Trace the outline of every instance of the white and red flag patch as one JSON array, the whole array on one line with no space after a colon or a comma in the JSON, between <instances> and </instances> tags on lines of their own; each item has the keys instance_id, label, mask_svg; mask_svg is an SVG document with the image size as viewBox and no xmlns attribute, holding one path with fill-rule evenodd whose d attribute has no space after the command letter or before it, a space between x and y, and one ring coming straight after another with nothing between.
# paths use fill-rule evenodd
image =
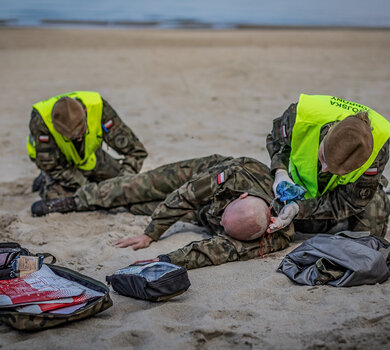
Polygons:
<instances>
[{"instance_id":1,"label":"white and red flag patch","mask_svg":"<svg viewBox=\"0 0 390 350\"><path fill-rule=\"evenodd\" d=\"M283 138L286 138L287 137L286 126L287 125L282 125L282 134Z\"/></svg>"},{"instance_id":2,"label":"white and red flag patch","mask_svg":"<svg viewBox=\"0 0 390 350\"><path fill-rule=\"evenodd\" d=\"M224 182L225 182L225 174L226 173L222 172L219 174L218 175L217 183L220 184Z\"/></svg>"},{"instance_id":3,"label":"white and red flag patch","mask_svg":"<svg viewBox=\"0 0 390 350\"><path fill-rule=\"evenodd\" d=\"M367 175L377 175L378 173L378 168L370 168L366 170L364 174Z\"/></svg>"},{"instance_id":4,"label":"white and red flag patch","mask_svg":"<svg viewBox=\"0 0 390 350\"><path fill-rule=\"evenodd\" d=\"M44 143L48 143L49 141L49 136L47 135L40 135L39 137L39 141Z\"/></svg>"}]
</instances>

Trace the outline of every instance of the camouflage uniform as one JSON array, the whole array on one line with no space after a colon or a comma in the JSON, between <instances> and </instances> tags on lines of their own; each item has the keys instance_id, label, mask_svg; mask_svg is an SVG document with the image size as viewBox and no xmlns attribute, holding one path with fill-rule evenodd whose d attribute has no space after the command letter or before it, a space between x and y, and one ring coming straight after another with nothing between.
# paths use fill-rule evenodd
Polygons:
<instances>
[{"instance_id":1,"label":"camouflage uniform","mask_svg":"<svg viewBox=\"0 0 390 350\"><path fill-rule=\"evenodd\" d=\"M244 242L233 239L226 235L220 223L221 217L226 206L245 192L263 198L269 205L273 197L272 186L273 181L267 166L253 159L244 157L235 159L216 155L207 157L188 160L166 165L144 173L111 179L97 184L92 183L82 187L76 192L75 197L76 204L79 210L98 208L108 208L125 205L129 205L130 213L151 215L152 219L144 233L156 241L173 224L178 221L197 223L207 228L213 237L205 240L194 242L168 255L169 260L173 263L189 269L211 265L216 265L235 260L247 260L274 251L286 248L293 237L294 232L292 226L271 235L266 235L253 241ZM277 204L275 209L277 214L280 208Z\"/></svg>"},{"instance_id":2,"label":"camouflage uniform","mask_svg":"<svg viewBox=\"0 0 390 350\"><path fill-rule=\"evenodd\" d=\"M333 191L326 192L323 196L298 202L300 211L294 221L296 231L312 233L327 232L332 229L339 223L344 223L338 228L356 231L369 231L373 235L383 237L387 230L387 223L390 212L390 203L383 189L387 185L387 181L382 174L389 157L389 141L387 141L378 154L370 168L377 168L376 173L362 175L356 182L336 187ZM274 120L272 132L267 137L267 148L271 158L271 173L275 172L278 168L288 170L290 157L292 132L295 122L297 104L291 104L281 117ZM319 192L324 189L332 174L318 172L318 179ZM319 143L321 142L333 123L322 126ZM321 169L320 162L317 169Z\"/></svg>"},{"instance_id":3,"label":"camouflage uniform","mask_svg":"<svg viewBox=\"0 0 390 350\"><path fill-rule=\"evenodd\" d=\"M108 102L103 99L102 125L112 121L113 125L106 131L103 130L103 141L120 155L124 156L122 160L117 160L103 150L102 145L96 150L96 167L91 171L86 171L78 169L68 162L52 137L46 125L37 110L33 109L31 115L30 126L30 140L35 141L36 153L36 158L32 159L36 164L45 174L45 179L44 184L41 188L40 194L43 199L52 199L71 195L81 186L90 181L97 182L107 179L127 174L138 173L142 166L144 160L148 155L143 145L129 127L124 124L118 115ZM81 156L84 154L84 142L78 143L74 141L76 148ZM49 136L48 142L41 142L40 136Z\"/></svg>"}]
</instances>

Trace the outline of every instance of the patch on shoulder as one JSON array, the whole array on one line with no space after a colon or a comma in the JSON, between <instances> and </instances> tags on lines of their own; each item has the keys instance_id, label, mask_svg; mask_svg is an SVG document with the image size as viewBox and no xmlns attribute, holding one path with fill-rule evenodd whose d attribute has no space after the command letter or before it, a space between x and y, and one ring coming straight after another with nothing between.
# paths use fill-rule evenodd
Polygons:
<instances>
[{"instance_id":1,"label":"patch on shoulder","mask_svg":"<svg viewBox=\"0 0 390 350\"><path fill-rule=\"evenodd\" d=\"M39 137L39 141L44 143L48 143L49 141L49 136L47 135L40 135Z\"/></svg>"},{"instance_id":2,"label":"patch on shoulder","mask_svg":"<svg viewBox=\"0 0 390 350\"><path fill-rule=\"evenodd\" d=\"M217 181L218 184L220 184L224 182L225 182L225 172L220 172L222 173L218 174Z\"/></svg>"},{"instance_id":3,"label":"patch on shoulder","mask_svg":"<svg viewBox=\"0 0 390 350\"><path fill-rule=\"evenodd\" d=\"M370 168L366 170L364 174L367 175L377 175L378 173L378 168Z\"/></svg>"},{"instance_id":4,"label":"patch on shoulder","mask_svg":"<svg viewBox=\"0 0 390 350\"><path fill-rule=\"evenodd\" d=\"M360 198L365 199L370 197L372 193L371 189L367 188L363 188L365 189L361 189L359 193Z\"/></svg>"},{"instance_id":5,"label":"patch on shoulder","mask_svg":"<svg viewBox=\"0 0 390 350\"><path fill-rule=\"evenodd\" d=\"M286 138L287 137L286 126L284 123L282 126L282 134L283 138Z\"/></svg>"}]
</instances>

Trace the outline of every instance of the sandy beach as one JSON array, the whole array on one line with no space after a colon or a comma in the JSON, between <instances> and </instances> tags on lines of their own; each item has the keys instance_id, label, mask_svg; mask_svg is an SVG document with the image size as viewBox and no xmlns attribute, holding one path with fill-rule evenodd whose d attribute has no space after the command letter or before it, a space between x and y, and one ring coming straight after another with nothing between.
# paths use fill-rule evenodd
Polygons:
<instances>
[{"instance_id":1,"label":"sandy beach","mask_svg":"<svg viewBox=\"0 0 390 350\"><path fill-rule=\"evenodd\" d=\"M174 250L203 236L197 230L177 225L158 242L143 250L116 249L111 244L119 238L141 234L149 221L148 217L134 216L122 210L88 212L63 215L55 213L41 218L31 218L30 205L40 197L31 191L32 181L39 172L27 156L25 144L32 103L64 92L76 90L98 91L116 110L121 117L135 132L150 153L142 170L148 170L168 162L216 153L235 156L251 156L269 164L269 157L265 147L265 137L272 127L272 120L277 117L292 103L297 101L300 93L333 95L367 105L390 119L390 30L332 30L176 31L97 29L25 29L0 28L0 118L2 130L0 141L0 241L16 241L34 252L49 252L56 256L59 264L104 281L106 275L137 260L151 258ZM83 321L36 333L19 332L0 324L0 348L12 349L250 349L386 349L390 343L390 280L382 284L341 289L325 286L308 287L296 285L276 270L282 258L302 241L301 236L288 249L263 258L188 271L192 286L187 292L165 303L151 303L111 294L115 305L105 312ZM384 174L390 179L389 165Z\"/></svg>"}]
</instances>

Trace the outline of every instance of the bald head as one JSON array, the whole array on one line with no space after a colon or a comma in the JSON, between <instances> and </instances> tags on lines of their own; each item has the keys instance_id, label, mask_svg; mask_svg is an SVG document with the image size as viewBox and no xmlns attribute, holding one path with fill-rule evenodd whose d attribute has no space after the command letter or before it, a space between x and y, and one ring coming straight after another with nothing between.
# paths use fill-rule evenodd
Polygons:
<instances>
[{"instance_id":1,"label":"bald head","mask_svg":"<svg viewBox=\"0 0 390 350\"><path fill-rule=\"evenodd\" d=\"M269 224L270 218L270 211L266 202L260 198L253 196L249 196L248 193L244 193L238 198L229 204L225 209L220 223L224 228L226 233L233 238L239 240L246 241L255 239L261 236L266 230Z\"/></svg>"}]
</instances>

